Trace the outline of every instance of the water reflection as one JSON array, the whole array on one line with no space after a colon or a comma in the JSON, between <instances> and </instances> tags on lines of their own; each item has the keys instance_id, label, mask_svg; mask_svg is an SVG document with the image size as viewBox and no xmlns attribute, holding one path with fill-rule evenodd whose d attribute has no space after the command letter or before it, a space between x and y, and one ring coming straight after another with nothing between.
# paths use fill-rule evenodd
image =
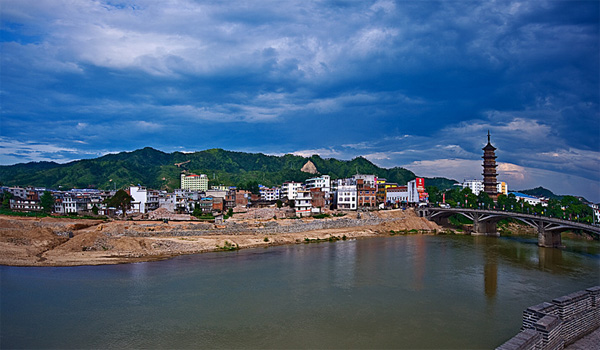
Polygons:
<instances>
[{"instance_id":1,"label":"water reflection","mask_svg":"<svg viewBox=\"0 0 600 350\"><path fill-rule=\"evenodd\" d=\"M484 293L488 299L493 300L496 295L498 287L498 242L495 237L479 236L472 236L473 241L480 250L483 250L483 265Z\"/></svg>"},{"instance_id":2,"label":"water reflection","mask_svg":"<svg viewBox=\"0 0 600 350\"><path fill-rule=\"evenodd\" d=\"M497 282L498 278L498 266L496 256L497 255L486 252L484 270L484 283L485 287L484 289L486 297L493 299L496 295L497 290L498 286Z\"/></svg>"},{"instance_id":3,"label":"water reflection","mask_svg":"<svg viewBox=\"0 0 600 350\"><path fill-rule=\"evenodd\" d=\"M424 286L424 279L426 271L426 265L427 251L426 242L422 235L416 239L416 247L415 251L416 253L415 260L415 265L413 271L413 289L417 291L423 290Z\"/></svg>"},{"instance_id":4,"label":"water reflection","mask_svg":"<svg viewBox=\"0 0 600 350\"><path fill-rule=\"evenodd\" d=\"M563 261L563 251L560 249L539 247L538 251L538 255L539 259L538 265L539 269L548 270L554 273L561 273L565 272Z\"/></svg>"},{"instance_id":5,"label":"water reflection","mask_svg":"<svg viewBox=\"0 0 600 350\"><path fill-rule=\"evenodd\" d=\"M335 259L333 260L332 277L335 286L346 289L350 289L355 285L356 265L357 254L356 249L357 246L355 241L343 244L329 245L335 255Z\"/></svg>"}]
</instances>

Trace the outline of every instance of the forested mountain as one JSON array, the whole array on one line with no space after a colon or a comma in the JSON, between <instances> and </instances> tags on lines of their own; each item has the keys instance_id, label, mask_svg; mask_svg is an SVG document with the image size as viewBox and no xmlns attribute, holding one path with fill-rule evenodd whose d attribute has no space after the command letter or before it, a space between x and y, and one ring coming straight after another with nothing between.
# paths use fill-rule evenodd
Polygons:
<instances>
[{"instance_id":1,"label":"forested mountain","mask_svg":"<svg viewBox=\"0 0 600 350\"><path fill-rule=\"evenodd\" d=\"M535 187L537 188L517 191L519 192L530 195L538 197L544 197L552 199L560 199L563 197L562 196L554 194L552 191L543 187Z\"/></svg>"},{"instance_id":2,"label":"forested mountain","mask_svg":"<svg viewBox=\"0 0 600 350\"><path fill-rule=\"evenodd\" d=\"M268 186L280 185L286 181L303 181L315 175L299 171L308 160L313 162L320 174L329 174L333 179L349 177L356 173L373 174L385 178L389 181L403 184L417 177L411 171L397 167L389 169L380 168L364 158L360 157L347 161L332 159L324 159L316 155L308 158L289 154L282 156L270 156L259 153L247 153L213 149L191 153L167 153L149 147L139 150L106 155L98 158L81 160L63 164L48 162L37 162L7 166L0 166L0 184L11 186L34 186L58 189L79 188L98 188L102 189L119 188L137 184L157 189L171 189L178 188L180 184L180 175L183 170L193 173L209 175L210 185L237 185L255 182ZM446 183L453 180L436 178L435 182Z\"/></svg>"}]
</instances>

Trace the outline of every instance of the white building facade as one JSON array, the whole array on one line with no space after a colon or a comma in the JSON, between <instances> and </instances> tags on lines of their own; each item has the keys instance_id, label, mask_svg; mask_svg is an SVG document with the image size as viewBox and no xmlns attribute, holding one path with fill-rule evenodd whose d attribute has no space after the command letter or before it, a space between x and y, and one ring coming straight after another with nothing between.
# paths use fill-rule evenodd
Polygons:
<instances>
[{"instance_id":1,"label":"white building facade","mask_svg":"<svg viewBox=\"0 0 600 350\"><path fill-rule=\"evenodd\" d=\"M335 193L336 195L336 203L337 209L344 210L357 210L357 189L355 185L338 185Z\"/></svg>"},{"instance_id":2,"label":"white building facade","mask_svg":"<svg viewBox=\"0 0 600 350\"><path fill-rule=\"evenodd\" d=\"M277 187L270 188L263 186L264 187L260 187L259 192L260 192L261 200L270 201L274 201L280 199L281 195L281 190Z\"/></svg>"},{"instance_id":3,"label":"white building facade","mask_svg":"<svg viewBox=\"0 0 600 350\"><path fill-rule=\"evenodd\" d=\"M311 215L312 203L311 192L306 190L299 190L295 199L294 200L294 206L296 215L302 217Z\"/></svg>"},{"instance_id":4,"label":"white building facade","mask_svg":"<svg viewBox=\"0 0 600 350\"><path fill-rule=\"evenodd\" d=\"M208 190L208 179L207 175L203 174L199 175L193 174L188 175L181 173L181 189L200 191L204 191Z\"/></svg>"},{"instance_id":5,"label":"white building facade","mask_svg":"<svg viewBox=\"0 0 600 350\"><path fill-rule=\"evenodd\" d=\"M316 188L318 188L327 195L331 192L331 177L328 175L322 175L322 176L314 178L307 179L306 182L306 187L308 190Z\"/></svg>"},{"instance_id":6,"label":"white building facade","mask_svg":"<svg viewBox=\"0 0 600 350\"><path fill-rule=\"evenodd\" d=\"M282 185L281 192L281 197L287 197L288 199L289 200L295 200L298 194L298 191L302 189L302 183L291 181L293 182L286 182Z\"/></svg>"}]
</instances>

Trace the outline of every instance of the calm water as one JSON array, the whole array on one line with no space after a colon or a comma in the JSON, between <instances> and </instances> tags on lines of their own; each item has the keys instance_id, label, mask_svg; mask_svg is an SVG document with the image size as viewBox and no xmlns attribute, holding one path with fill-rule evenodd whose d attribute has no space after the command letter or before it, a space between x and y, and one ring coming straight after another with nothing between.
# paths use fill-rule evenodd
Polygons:
<instances>
[{"instance_id":1,"label":"calm water","mask_svg":"<svg viewBox=\"0 0 600 350\"><path fill-rule=\"evenodd\" d=\"M566 250L538 248L533 240L460 236L420 236L416 235L266 248L186 256L166 261L112 266L55 268L27 268L1 267L0 344L1 348L494 348L517 333L521 324L522 311L527 307L575 291L599 284L600 266L598 243L566 243L573 247Z\"/></svg>"}]
</instances>

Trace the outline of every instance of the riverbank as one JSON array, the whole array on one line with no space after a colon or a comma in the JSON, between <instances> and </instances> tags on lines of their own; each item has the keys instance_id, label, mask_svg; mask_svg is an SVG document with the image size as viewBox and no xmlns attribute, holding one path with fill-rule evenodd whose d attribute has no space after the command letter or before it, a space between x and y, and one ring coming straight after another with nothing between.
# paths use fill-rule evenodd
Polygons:
<instances>
[{"instance_id":1,"label":"riverbank","mask_svg":"<svg viewBox=\"0 0 600 350\"><path fill-rule=\"evenodd\" d=\"M364 238L378 236L411 233L440 233L443 229L434 223L416 216L412 209L371 212L358 214L353 212L344 217L320 219L252 220L247 218L228 221L222 225L189 221L163 223L155 221L110 221L0 216L0 264L14 266L65 266L119 264L167 259L179 255L277 245Z\"/></svg>"}]
</instances>

